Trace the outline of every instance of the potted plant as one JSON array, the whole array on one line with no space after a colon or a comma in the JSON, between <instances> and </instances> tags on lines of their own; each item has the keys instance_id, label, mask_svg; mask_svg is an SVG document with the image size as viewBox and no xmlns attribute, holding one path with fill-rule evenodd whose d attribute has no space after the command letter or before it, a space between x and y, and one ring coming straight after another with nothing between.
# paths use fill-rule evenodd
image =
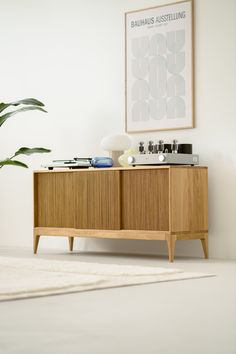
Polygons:
<instances>
[{"instance_id":1,"label":"potted plant","mask_svg":"<svg viewBox=\"0 0 236 354\"><path fill-rule=\"evenodd\" d=\"M29 98L17 101L8 103L0 103L0 127L12 116L18 113L27 111L32 110L39 110L43 112L48 112L43 108L44 104L36 99L32 98ZM30 155L36 153L49 153L51 150L43 148L33 147L35 148L22 147L16 151L12 156L3 160L0 159L0 168L6 165L12 165L27 168L29 167L24 163L15 158L21 155ZM21 106L21 107L6 113L2 114L2 112L12 106L14 107Z\"/></svg>"}]
</instances>

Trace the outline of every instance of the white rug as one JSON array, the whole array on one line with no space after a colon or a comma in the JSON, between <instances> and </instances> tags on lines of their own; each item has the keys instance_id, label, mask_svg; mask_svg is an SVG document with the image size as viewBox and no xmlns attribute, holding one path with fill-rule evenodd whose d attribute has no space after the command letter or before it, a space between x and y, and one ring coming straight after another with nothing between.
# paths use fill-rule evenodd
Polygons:
<instances>
[{"instance_id":1,"label":"white rug","mask_svg":"<svg viewBox=\"0 0 236 354\"><path fill-rule=\"evenodd\" d=\"M90 263L77 261L75 262L49 260L30 258L18 258L0 257L0 300L10 300L58 294L84 291L98 289L124 286L149 283L197 278L211 276L210 274L194 273L185 272L179 269L169 269L154 267L145 267L129 265L107 264Z\"/></svg>"}]
</instances>

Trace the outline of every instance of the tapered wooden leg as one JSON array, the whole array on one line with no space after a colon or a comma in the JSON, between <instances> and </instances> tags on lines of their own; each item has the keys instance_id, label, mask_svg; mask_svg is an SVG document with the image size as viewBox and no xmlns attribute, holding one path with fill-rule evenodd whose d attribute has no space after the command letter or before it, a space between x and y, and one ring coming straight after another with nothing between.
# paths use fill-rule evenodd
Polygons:
<instances>
[{"instance_id":1,"label":"tapered wooden leg","mask_svg":"<svg viewBox=\"0 0 236 354\"><path fill-rule=\"evenodd\" d=\"M201 241L204 253L205 258L208 259L208 234L204 234L204 238L201 239Z\"/></svg>"},{"instance_id":2,"label":"tapered wooden leg","mask_svg":"<svg viewBox=\"0 0 236 354\"><path fill-rule=\"evenodd\" d=\"M169 261L172 262L173 262L174 258L175 246L176 236L174 235L166 235L166 238L168 250Z\"/></svg>"},{"instance_id":3,"label":"tapered wooden leg","mask_svg":"<svg viewBox=\"0 0 236 354\"><path fill-rule=\"evenodd\" d=\"M72 251L73 251L74 237L68 237L69 243L69 250Z\"/></svg>"},{"instance_id":4,"label":"tapered wooden leg","mask_svg":"<svg viewBox=\"0 0 236 354\"><path fill-rule=\"evenodd\" d=\"M38 235L34 234L33 247L34 254L38 253L37 252L39 242L40 236L41 235Z\"/></svg>"}]
</instances>

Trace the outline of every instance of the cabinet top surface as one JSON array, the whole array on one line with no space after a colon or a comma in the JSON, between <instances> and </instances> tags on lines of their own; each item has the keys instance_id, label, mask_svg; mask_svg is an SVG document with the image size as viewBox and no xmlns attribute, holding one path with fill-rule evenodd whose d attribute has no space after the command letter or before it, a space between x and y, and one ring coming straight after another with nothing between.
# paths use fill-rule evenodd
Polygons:
<instances>
[{"instance_id":1,"label":"cabinet top surface","mask_svg":"<svg viewBox=\"0 0 236 354\"><path fill-rule=\"evenodd\" d=\"M161 165L163 166L150 165L142 166L144 165L140 166L138 166L132 167L134 166L126 167L122 167L102 168L94 168L94 167L78 169L61 169L57 168L53 170L44 169L42 170L35 170L34 173L60 173L67 172L71 173L76 172L85 172L106 171L118 171L127 170L132 171L139 170L143 170L164 169L174 169L178 168L197 169L206 169L209 167L203 166L198 166L178 165Z\"/></svg>"}]
</instances>

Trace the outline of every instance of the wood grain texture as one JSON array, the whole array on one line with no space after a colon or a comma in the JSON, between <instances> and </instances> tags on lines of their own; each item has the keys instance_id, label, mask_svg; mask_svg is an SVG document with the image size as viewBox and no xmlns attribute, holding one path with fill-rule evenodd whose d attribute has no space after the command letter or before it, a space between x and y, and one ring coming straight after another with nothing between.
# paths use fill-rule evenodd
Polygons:
<instances>
[{"instance_id":1,"label":"wood grain texture","mask_svg":"<svg viewBox=\"0 0 236 354\"><path fill-rule=\"evenodd\" d=\"M35 255L37 252L39 242L40 238L40 234L39 236L36 232L34 232L33 241L33 251Z\"/></svg>"},{"instance_id":2,"label":"wood grain texture","mask_svg":"<svg viewBox=\"0 0 236 354\"><path fill-rule=\"evenodd\" d=\"M75 210L74 186L73 179L73 174L55 174L49 173L47 174L39 174L37 177L37 183L36 190L37 196L36 201L37 199L36 209L38 214L37 219L36 217L37 222L36 226L55 227L74 227L74 216L72 211Z\"/></svg>"},{"instance_id":3,"label":"wood grain texture","mask_svg":"<svg viewBox=\"0 0 236 354\"><path fill-rule=\"evenodd\" d=\"M87 173L87 181L86 192L87 204L86 229L111 229L116 230L120 229L120 171L98 171L94 173ZM76 222L75 227L79 229L79 225ZM77 207L77 212L81 211Z\"/></svg>"},{"instance_id":4,"label":"wood grain texture","mask_svg":"<svg viewBox=\"0 0 236 354\"><path fill-rule=\"evenodd\" d=\"M75 220L74 227L78 229L120 229L120 171L98 171L91 173L89 171L86 173L74 172L75 194Z\"/></svg>"},{"instance_id":5,"label":"wood grain texture","mask_svg":"<svg viewBox=\"0 0 236 354\"><path fill-rule=\"evenodd\" d=\"M174 235L168 235L167 233L166 237L168 252L169 261L172 262L173 262L174 258L175 248L176 236Z\"/></svg>"},{"instance_id":6,"label":"wood grain texture","mask_svg":"<svg viewBox=\"0 0 236 354\"><path fill-rule=\"evenodd\" d=\"M180 234L176 233L175 236L176 234L176 240L199 240L205 238L205 232L201 232L203 233L196 233L190 234L192 233ZM173 234L172 232L171 234Z\"/></svg>"},{"instance_id":7,"label":"wood grain texture","mask_svg":"<svg viewBox=\"0 0 236 354\"><path fill-rule=\"evenodd\" d=\"M172 165L174 166L166 165L137 165L135 166L121 167L103 168L99 168L99 171L118 171L131 170L129 171L136 170L154 170L167 169L165 170L174 169L203 169L207 169L207 167L201 166L195 166L193 167L189 165ZM61 169L57 168L51 171L46 169L42 170L37 170L33 172L36 174L55 173L73 173L77 172L81 173L94 172L98 172L97 168L90 167L92 168L80 169Z\"/></svg>"},{"instance_id":8,"label":"wood grain texture","mask_svg":"<svg viewBox=\"0 0 236 354\"><path fill-rule=\"evenodd\" d=\"M120 228L120 171L97 171L93 173L88 172L82 173L77 171L73 173L59 173L35 174L34 185L34 194L35 226L52 227L59 227L95 229L113 229L115 230Z\"/></svg>"},{"instance_id":9,"label":"wood grain texture","mask_svg":"<svg viewBox=\"0 0 236 354\"><path fill-rule=\"evenodd\" d=\"M202 238L201 239L202 246L205 258L208 259L208 235L207 233L203 235L205 236Z\"/></svg>"},{"instance_id":10,"label":"wood grain texture","mask_svg":"<svg viewBox=\"0 0 236 354\"><path fill-rule=\"evenodd\" d=\"M207 169L203 168L195 169L194 167L190 169L170 169L170 232L182 232L186 231L193 232L208 230L208 182Z\"/></svg>"},{"instance_id":11,"label":"wood grain texture","mask_svg":"<svg viewBox=\"0 0 236 354\"><path fill-rule=\"evenodd\" d=\"M33 196L34 214L34 218L33 223L34 227L38 226L38 217L39 213L38 208L38 195L39 197L38 188L38 175L39 174L35 173L33 175Z\"/></svg>"},{"instance_id":12,"label":"wood grain texture","mask_svg":"<svg viewBox=\"0 0 236 354\"><path fill-rule=\"evenodd\" d=\"M88 212L87 208L87 204L89 196L87 196L87 180L88 172L86 171L85 173L75 172L73 174L73 183L75 184L74 191L74 197L75 207L73 211L72 212L74 216L74 223L73 227L80 228L86 228L87 226Z\"/></svg>"},{"instance_id":13,"label":"wood grain texture","mask_svg":"<svg viewBox=\"0 0 236 354\"><path fill-rule=\"evenodd\" d=\"M86 229L64 228L38 227L34 229L34 230L37 235L46 236L79 237L107 238L114 239L124 239L147 240L166 240L166 236L168 233L161 231L148 231L142 230L144 231L136 230L108 230Z\"/></svg>"},{"instance_id":14,"label":"wood grain texture","mask_svg":"<svg viewBox=\"0 0 236 354\"><path fill-rule=\"evenodd\" d=\"M145 170L121 171L122 191L122 221L121 226L123 229L168 231L169 227L169 187L168 170L153 170Z\"/></svg>"},{"instance_id":15,"label":"wood grain texture","mask_svg":"<svg viewBox=\"0 0 236 354\"><path fill-rule=\"evenodd\" d=\"M69 249L72 253L73 249L74 241L74 237L68 237L69 247Z\"/></svg>"}]
</instances>

